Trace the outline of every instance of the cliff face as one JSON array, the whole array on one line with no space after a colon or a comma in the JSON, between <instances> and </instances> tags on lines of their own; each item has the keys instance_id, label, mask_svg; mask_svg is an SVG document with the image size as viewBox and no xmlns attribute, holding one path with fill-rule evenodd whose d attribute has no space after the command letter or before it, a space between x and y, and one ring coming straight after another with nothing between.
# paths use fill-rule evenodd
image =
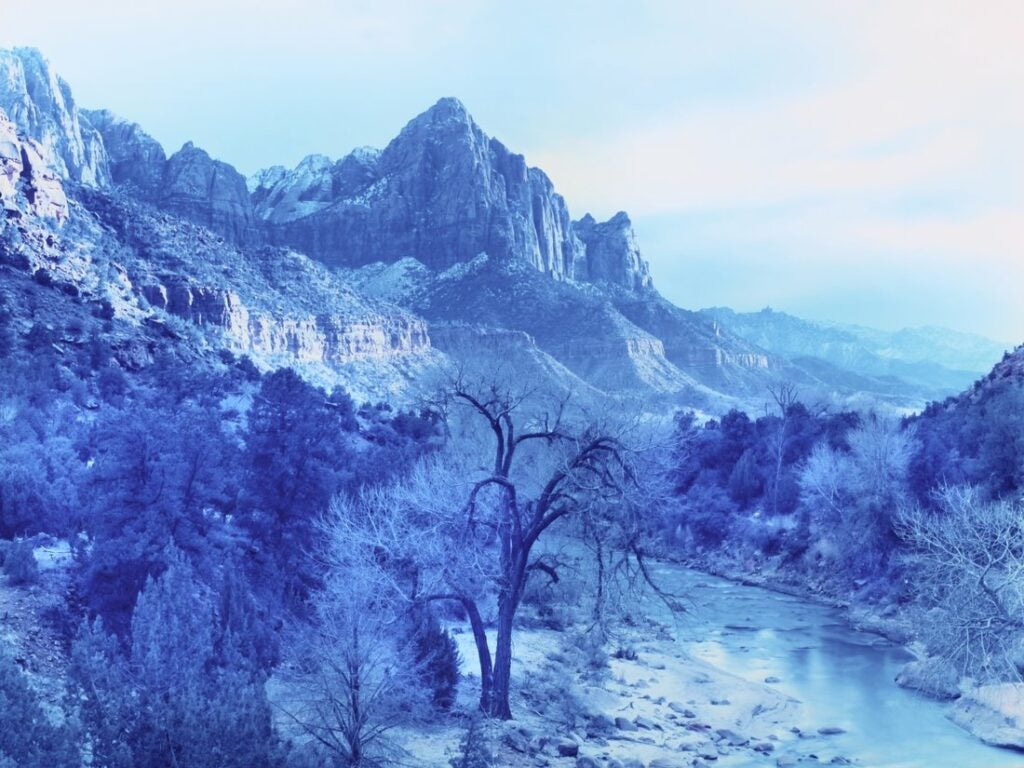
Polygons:
<instances>
[{"instance_id":1,"label":"cliff face","mask_svg":"<svg viewBox=\"0 0 1024 768\"><path fill-rule=\"evenodd\" d=\"M344 365L360 361L387 360L430 350L430 342L425 323L417 318L398 312L371 312L362 317L352 317L350 312L279 316L270 311L249 308L236 291L196 284L179 276L167 275L162 282L141 285L140 290L150 305L198 325L216 328L224 333L234 351L266 358L292 359L297 362Z\"/></svg>"},{"instance_id":2,"label":"cliff face","mask_svg":"<svg viewBox=\"0 0 1024 768\"><path fill-rule=\"evenodd\" d=\"M586 258L576 278L599 284L605 283L633 290L651 289L653 285L647 262L642 258L630 220L626 213L620 212L606 222L598 223L589 213L573 224L573 230L584 245Z\"/></svg>"},{"instance_id":3,"label":"cliff face","mask_svg":"<svg viewBox=\"0 0 1024 768\"><path fill-rule=\"evenodd\" d=\"M41 156L56 174L78 183L93 186L109 185L110 178L101 136L80 113L67 83L53 73L48 63L36 49L16 48L11 50L0 50L0 106L24 136L38 143Z\"/></svg>"},{"instance_id":4,"label":"cliff face","mask_svg":"<svg viewBox=\"0 0 1024 768\"><path fill-rule=\"evenodd\" d=\"M123 120L106 110L84 110L84 114L89 123L97 129L102 137L113 184L128 186L142 199L152 202L159 200L167 157L160 144L150 136L137 124Z\"/></svg>"},{"instance_id":5,"label":"cliff face","mask_svg":"<svg viewBox=\"0 0 1024 768\"><path fill-rule=\"evenodd\" d=\"M255 225L252 205L244 177L228 164L212 159L208 153L189 142L168 159L164 167L157 203L161 208L180 215L226 237L230 242L241 245L255 244L259 238Z\"/></svg>"},{"instance_id":6,"label":"cliff face","mask_svg":"<svg viewBox=\"0 0 1024 768\"><path fill-rule=\"evenodd\" d=\"M222 335L230 349L272 362L320 363L332 367L362 362L387 362L431 352L426 322L394 306L358 294L323 267L300 254L269 247L245 252L211 235L203 228L153 211L126 198L96 192L82 200L87 208L124 248L119 255L126 282L147 308L160 310Z\"/></svg>"},{"instance_id":7,"label":"cliff face","mask_svg":"<svg viewBox=\"0 0 1024 768\"><path fill-rule=\"evenodd\" d=\"M138 125L121 119L106 111L91 111L84 113L101 134L113 183L124 188L132 196L205 227L225 238L230 243L241 246L255 245L261 240L245 178L228 164L210 157L208 153L189 142L168 158L161 146Z\"/></svg>"},{"instance_id":8,"label":"cliff face","mask_svg":"<svg viewBox=\"0 0 1024 768\"><path fill-rule=\"evenodd\" d=\"M633 290L649 289L652 284L647 264L642 258L628 217L621 213L601 225L588 216L573 224L565 202L543 171L527 166L523 157L508 150L501 142L486 135L457 99L444 99L411 121L383 152L361 149L335 163L323 155L308 156L292 171L276 166L255 175L250 182L257 218L265 224L271 241L295 247L333 266L359 267L366 264L412 258L438 271L485 253L500 261L521 261L556 279L613 284Z\"/></svg>"},{"instance_id":9,"label":"cliff face","mask_svg":"<svg viewBox=\"0 0 1024 768\"><path fill-rule=\"evenodd\" d=\"M523 260L556 279L570 279L581 245L573 233L565 205L541 170L528 168L524 159L482 132L458 100L444 99L410 122L380 154L361 150L329 166L323 158L309 158L292 172L266 172L255 180L253 192L259 218L267 223L270 240L296 248L334 266L358 266L379 261L390 262L412 256L434 270L468 261L483 251L500 260Z\"/></svg>"},{"instance_id":10,"label":"cliff face","mask_svg":"<svg viewBox=\"0 0 1024 768\"><path fill-rule=\"evenodd\" d=\"M58 227L68 219L68 202L60 178L44 159L44 149L36 142L18 133L17 127L0 108L0 203L8 219L19 219L25 216L48 220Z\"/></svg>"}]
</instances>

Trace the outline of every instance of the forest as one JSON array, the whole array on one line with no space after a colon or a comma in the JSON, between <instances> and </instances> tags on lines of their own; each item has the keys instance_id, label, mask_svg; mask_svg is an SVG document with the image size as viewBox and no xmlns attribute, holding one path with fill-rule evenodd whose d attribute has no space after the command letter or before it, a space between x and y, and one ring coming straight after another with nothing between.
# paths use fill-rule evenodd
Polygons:
<instances>
[{"instance_id":1,"label":"forest","mask_svg":"<svg viewBox=\"0 0 1024 768\"><path fill-rule=\"evenodd\" d=\"M738 577L757 574L879 609L900 607L930 654L919 686L938 694L964 675L987 682L1018 679L1024 666L1024 554L1022 548L1021 386L1016 380L980 381L972 392L901 420L870 413L838 412L804 403L793 386L773 389L761 416L735 410L710 421L679 411L657 428L633 419L596 420L571 402L455 373L415 412L353 402L343 390L319 390L287 368L261 374L248 359L225 352L201 365L183 365L171 345L138 370L125 370L110 345L110 318L80 318L59 329L39 324L20 337L0 313L0 560L10 586L29 590L43 578L32 548L67 541L72 565L66 598L47 617L68 658L61 719L49 718L15 657L0 661L0 766L77 766L86 753L94 766L238 766L379 765L398 758L392 732L439 719L460 717L466 733L456 766L492 765L480 718L513 719L511 665L514 636L527 621L588 627L590 663L600 669L616 648L605 628L628 613L633 590L661 591L648 563L660 558ZM475 655L460 655L447 627L468 622ZM548 588L576 584L556 615ZM478 706L456 707L460 691Z\"/></svg>"}]
</instances>

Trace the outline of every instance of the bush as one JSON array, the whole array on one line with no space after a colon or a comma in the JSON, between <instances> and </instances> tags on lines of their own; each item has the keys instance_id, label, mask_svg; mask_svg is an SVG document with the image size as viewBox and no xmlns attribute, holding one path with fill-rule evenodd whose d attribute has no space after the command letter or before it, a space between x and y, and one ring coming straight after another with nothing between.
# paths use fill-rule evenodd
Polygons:
<instances>
[{"instance_id":1,"label":"bush","mask_svg":"<svg viewBox=\"0 0 1024 768\"><path fill-rule=\"evenodd\" d=\"M0 767L15 766L19 768L67 768L80 764L72 733L67 727L53 725L47 717L34 693L28 686L24 674L7 654L0 650L0 753Z\"/></svg>"},{"instance_id":2,"label":"bush","mask_svg":"<svg viewBox=\"0 0 1024 768\"><path fill-rule=\"evenodd\" d=\"M459 677L460 658L455 641L441 627L432 613L424 612L420 618L414 633L412 645L415 662L421 678L431 693L431 699L435 708L442 711L449 711L455 702Z\"/></svg>"},{"instance_id":3,"label":"bush","mask_svg":"<svg viewBox=\"0 0 1024 768\"><path fill-rule=\"evenodd\" d=\"M483 722L481 716L476 716L470 719L466 732L461 742L459 756L450 761L451 768L491 768L495 763L495 759L489 748Z\"/></svg>"},{"instance_id":4,"label":"bush","mask_svg":"<svg viewBox=\"0 0 1024 768\"><path fill-rule=\"evenodd\" d=\"M19 586L39 583L39 568L34 556L31 544L25 540L18 540L10 545L3 560L3 569L11 584Z\"/></svg>"}]
</instances>

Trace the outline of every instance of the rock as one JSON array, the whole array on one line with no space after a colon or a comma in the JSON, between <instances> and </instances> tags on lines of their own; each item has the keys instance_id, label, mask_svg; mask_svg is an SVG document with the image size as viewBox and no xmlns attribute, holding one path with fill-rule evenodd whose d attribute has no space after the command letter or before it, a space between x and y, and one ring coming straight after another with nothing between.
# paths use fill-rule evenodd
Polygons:
<instances>
[{"instance_id":1,"label":"rock","mask_svg":"<svg viewBox=\"0 0 1024 768\"><path fill-rule=\"evenodd\" d=\"M652 720L644 716L637 716L634 721L636 726L639 728L647 730L662 730L661 726Z\"/></svg>"},{"instance_id":2,"label":"rock","mask_svg":"<svg viewBox=\"0 0 1024 768\"><path fill-rule=\"evenodd\" d=\"M9 213L45 219L59 225L64 223L69 217L68 201L60 178L48 164L41 146L35 141L23 135L2 109L0 109L0 206Z\"/></svg>"},{"instance_id":3,"label":"rock","mask_svg":"<svg viewBox=\"0 0 1024 768\"><path fill-rule=\"evenodd\" d=\"M176 153L170 157L165 165L157 200L161 207L208 228L236 244L251 245L259 240L253 209L245 178L228 164L211 158L208 153L188 142Z\"/></svg>"},{"instance_id":4,"label":"rock","mask_svg":"<svg viewBox=\"0 0 1024 768\"><path fill-rule=\"evenodd\" d=\"M959 675L953 665L934 657L929 657L912 661L902 667L895 679L896 683L902 687L916 690L928 696L939 699L946 700L954 699L960 696L959 681Z\"/></svg>"},{"instance_id":5,"label":"rock","mask_svg":"<svg viewBox=\"0 0 1024 768\"><path fill-rule=\"evenodd\" d=\"M37 142L43 163L60 179L77 182L88 186L101 187L109 185L110 176L102 140L99 134L80 113L67 83L52 70L49 63L38 50L31 48L0 49L0 106L25 137Z\"/></svg>"},{"instance_id":6,"label":"rock","mask_svg":"<svg viewBox=\"0 0 1024 768\"><path fill-rule=\"evenodd\" d=\"M766 754L771 752L775 749L774 745L770 742L759 742L752 745L752 749L755 751Z\"/></svg>"},{"instance_id":7,"label":"rock","mask_svg":"<svg viewBox=\"0 0 1024 768\"><path fill-rule=\"evenodd\" d=\"M530 754L532 750L528 736L518 730L510 730L505 735L503 739L506 746L513 750L522 754Z\"/></svg>"},{"instance_id":8,"label":"rock","mask_svg":"<svg viewBox=\"0 0 1024 768\"><path fill-rule=\"evenodd\" d=\"M733 731L728 729L717 729L716 732L720 740L733 747L743 746L749 743L749 739L740 735Z\"/></svg>"},{"instance_id":9,"label":"rock","mask_svg":"<svg viewBox=\"0 0 1024 768\"><path fill-rule=\"evenodd\" d=\"M763 680L767 684L776 684L781 682L781 679L775 676L768 676Z\"/></svg>"},{"instance_id":10,"label":"rock","mask_svg":"<svg viewBox=\"0 0 1024 768\"><path fill-rule=\"evenodd\" d=\"M576 763L576 768L602 768L596 759L588 756L578 756Z\"/></svg>"},{"instance_id":11,"label":"rock","mask_svg":"<svg viewBox=\"0 0 1024 768\"><path fill-rule=\"evenodd\" d=\"M846 733L845 729L839 727L833 726L830 726L817 729L818 734L825 736L839 735Z\"/></svg>"},{"instance_id":12,"label":"rock","mask_svg":"<svg viewBox=\"0 0 1024 768\"><path fill-rule=\"evenodd\" d=\"M726 698L719 699L711 699L709 704L716 706L727 706L731 704L730 700Z\"/></svg>"},{"instance_id":13,"label":"rock","mask_svg":"<svg viewBox=\"0 0 1024 768\"><path fill-rule=\"evenodd\" d=\"M618 730L625 731L637 731L638 727L634 722L624 717L619 716L615 718L615 725Z\"/></svg>"},{"instance_id":14,"label":"rock","mask_svg":"<svg viewBox=\"0 0 1024 768\"><path fill-rule=\"evenodd\" d=\"M590 739L598 739L606 736L615 729L615 722L609 717L602 713L597 713L586 720L586 736Z\"/></svg>"},{"instance_id":15,"label":"rock","mask_svg":"<svg viewBox=\"0 0 1024 768\"><path fill-rule=\"evenodd\" d=\"M1024 750L1024 683L1003 683L976 687L964 692L948 714L951 720L983 741L994 746Z\"/></svg>"},{"instance_id":16,"label":"rock","mask_svg":"<svg viewBox=\"0 0 1024 768\"><path fill-rule=\"evenodd\" d=\"M624 212L619 212L605 223L597 223L590 213L572 224L572 229L584 245L584 259L575 271L576 279L597 283L607 283L620 286L630 290L640 290L652 288L652 282L648 264L641 256L629 216Z\"/></svg>"},{"instance_id":17,"label":"rock","mask_svg":"<svg viewBox=\"0 0 1024 768\"><path fill-rule=\"evenodd\" d=\"M648 764L648 768L684 768L684 763L669 758L659 757L653 760ZM711 759L717 759L716 755Z\"/></svg>"},{"instance_id":18,"label":"rock","mask_svg":"<svg viewBox=\"0 0 1024 768\"><path fill-rule=\"evenodd\" d=\"M107 110L84 110L83 114L102 137L107 156L112 181L116 184L130 186L143 200L155 202L159 199L167 157L162 146L137 124L123 120Z\"/></svg>"},{"instance_id":19,"label":"rock","mask_svg":"<svg viewBox=\"0 0 1024 768\"><path fill-rule=\"evenodd\" d=\"M447 97L411 121L383 151L347 157L331 167L303 165L287 173L263 173L253 188L259 217L266 221L273 241L295 247L336 266L356 266L412 256L433 269L445 269L485 252L499 261L520 260L558 279L572 279L575 263L583 258L583 247L573 231L565 204L543 172L527 166L524 159L484 133L458 100ZM298 197L289 190L303 189Z\"/></svg>"},{"instance_id":20,"label":"rock","mask_svg":"<svg viewBox=\"0 0 1024 768\"><path fill-rule=\"evenodd\" d=\"M561 739L555 743L555 748L559 756L566 757L576 757L579 752L579 746L575 741L568 739Z\"/></svg>"}]
</instances>

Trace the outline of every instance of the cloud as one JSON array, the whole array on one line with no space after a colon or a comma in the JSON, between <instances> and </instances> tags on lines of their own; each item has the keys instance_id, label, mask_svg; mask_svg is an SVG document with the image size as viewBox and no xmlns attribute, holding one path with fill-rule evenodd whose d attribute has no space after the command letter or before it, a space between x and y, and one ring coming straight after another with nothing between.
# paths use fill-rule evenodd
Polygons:
<instances>
[{"instance_id":1,"label":"cloud","mask_svg":"<svg viewBox=\"0 0 1024 768\"><path fill-rule=\"evenodd\" d=\"M878 312L891 295L879 285L894 273L916 294L914 302L895 302L875 320L884 324L915 323L911 311L936 313L928 304L946 300L946 322L1024 340L1024 312L1007 285L1024 285L1024 100L1018 97L1024 77L1024 2L797 3L802 34L834 42L828 77L793 92L682 107L605 134L540 146L529 158L548 170L570 202L585 201L602 216L626 207L640 220L657 219L658 235L646 252L662 274L680 274L679 253L713 253L720 272L735 264L760 277L761 305L789 295L804 306L818 294L839 298L841 288L862 291L860 303ZM717 291L710 276L692 274L713 294ZM668 233L675 216L675 247ZM700 236L687 229L700 220ZM728 278L744 284L743 274Z\"/></svg>"}]
</instances>

